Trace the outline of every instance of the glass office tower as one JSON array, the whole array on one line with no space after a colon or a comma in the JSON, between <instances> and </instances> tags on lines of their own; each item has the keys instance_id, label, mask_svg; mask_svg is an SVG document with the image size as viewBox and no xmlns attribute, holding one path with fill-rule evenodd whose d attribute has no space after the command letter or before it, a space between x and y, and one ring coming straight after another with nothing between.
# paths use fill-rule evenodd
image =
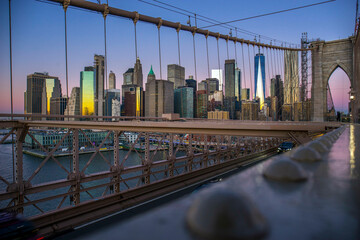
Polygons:
<instances>
[{"instance_id":1,"label":"glass office tower","mask_svg":"<svg viewBox=\"0 0 360 240\"><path fill-rule=\"evenodd\" d=\"M259 98L260 102L260 108L261 110L264 105L265 95L265 56L261 53L257 53L259 54L256 54L254 62L255 64L255 98Z\"/></svg>"},{"instance_id":2,"label":"glass office tower","mask_svg":"<svg viewBox=\"0 0 360 240\"><path fill-rule=\"evenodd\" d=\"M50 114L50 100L53 96L53 98L58 98L62 96L61 91L61 86L60 81L57 77L55 78L47 78L45 79L46 93L46 102L47 106L46 108L47 114Z\"/></svg>"},{"instance_id":3,"label":"glass office tower","mask_svg":"<svg viewBox=\"0 0 360 240\"><path fill-rule=\"evenodd\" d=\"M81 71L80 76L80 111L81 115L94 115L95 99L95 81L94 68L90 66L91 67L85 67L84 71Z\"/></svg>"}]
</instances>

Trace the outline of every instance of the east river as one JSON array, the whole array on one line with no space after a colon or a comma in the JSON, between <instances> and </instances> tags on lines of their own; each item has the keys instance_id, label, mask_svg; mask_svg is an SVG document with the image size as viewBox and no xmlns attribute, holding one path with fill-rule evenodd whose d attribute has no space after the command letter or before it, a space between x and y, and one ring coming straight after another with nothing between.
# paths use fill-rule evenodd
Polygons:
<instances>
[{"instance_id":1,"label":"east river","mask_svg":"<svg viewBox=\"0 0 360 240\"><path fill-rule=\"evenodd\" d=\"M34 185L62 179L66 179L68 175L51 157L44 165L35 177L31 180L31 184ZM0 176L2 177L11 183L13 178L12 144L0 144ZM44 159L24 154L23 155L23 175L24 181L28 180ZM110 167L98 153L85 171L85 175L104 171L108 171ZM64 193L69 192L69 186L35 194L27 195L26 196L29 200L33 200ZM53 210L57 208L63 197L37 204L35 205L45 211ZM90 195L95 198L99 197L103 194L105 187L89 191L90 194L83 192L81 194L81 201L83 201L91 199ZM128 158L124 164L125 167L133 166L141 164L141 159L136 152L131 152ZM72 160L72 156L68 156L64 157L55 157L67 170L71 169ZM24 215L27 216L36 215L42 213L34 205L25 207ZM91 153L79 155L80 172L82 170L92 155ZM82 184L83 187L87 187L109 182L111 180L107 178ZM102 152L103 156L113 165L113 151L109 151L107 152ZM163 151L158 151L153 160L156 161L162 159L166 159L166 153ZM120 162L128 154L128 150L119 150L119 156ZM135 179L126 182L129 187L134 187L138 183L139 179ZM7 185L2 181L0 181L0 192L5 192ZM71 205L69 196L63 201L62 207ZM0 201L0 208L5 208L10 201L6 200L4 201ZM133 173L125 176L127 178L140 173ZM121 184L120 189L127 189L127 186Z\"/></svg>"}]
</instances>

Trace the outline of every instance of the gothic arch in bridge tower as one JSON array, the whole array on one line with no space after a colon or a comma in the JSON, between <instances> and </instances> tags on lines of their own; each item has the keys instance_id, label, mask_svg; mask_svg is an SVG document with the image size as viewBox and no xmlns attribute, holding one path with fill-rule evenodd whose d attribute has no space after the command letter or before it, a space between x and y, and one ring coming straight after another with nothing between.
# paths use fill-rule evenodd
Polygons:
<instances>
[{"instance_id":1,"label":"gothic arch in bridge tower","mask_svg":"<svg viewBox=\"0 0 360 240\"><path fill-rule=\"evenodd\" d=\"M350 80L351 88L353 87L354 42L356 38L352 37L348 37L350 38L326 42L320 41L312 42L310 46L312 53L312 80L311 99L312 97L311 106L311 111L312 121L319 121L321 122L325 120L327 109L327 87L329 79L332 73L339 67L346 73Z\"/></svg>"}]
</instances>

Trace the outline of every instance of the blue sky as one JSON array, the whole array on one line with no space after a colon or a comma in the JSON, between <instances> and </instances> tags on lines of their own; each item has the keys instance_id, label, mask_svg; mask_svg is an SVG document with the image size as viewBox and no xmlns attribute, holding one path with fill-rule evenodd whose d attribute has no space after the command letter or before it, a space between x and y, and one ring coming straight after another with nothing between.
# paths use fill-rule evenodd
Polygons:
<instances>
[{"instance_id":1,"label":"blue sky","mask_svg":"<svg viewBox=\"0 0 360 240\"><path fill-rule=\"evenodd\" d=\"M45 71L60 78L63 88L63 94L66 94L65 85L64 24L64 13L61 6L48 4L33 0L12 0L13 56L14 104L15 112L23 113L23 93L26 88L26 75L34 72ZM253 19L233 24L235 26L258 34L292 43L299 44L302 32L308 32L309 38L320 38L326 40L332 40L346 38L352 35L354 30L356 0L338 0L331 3L260 18ZM69 71L69 94L73 86L79 86L80 71L87 65L93 65L93 54L104 54L103 19L101 14L70 8L68 12L68 49ZM295 1L282 0L278 1L261 0L257 1L188 1L163 0L164 2L222 21L227 21L318 2L313 0ZM133 67L135 60L133 21L118 17L107 17L107 32L108 72L112 71L116 73L118 89L122 82L122 75L129 67ZM10 112L9 69L8 1L4 0L0 2L0 71L1 88L0 93L0 112ZM152 64L156 75L160 77L159 69L157 29L155 25L139 22L137 26L138 50L145 77ZM148 15L186 24L188 17L148 5L140 1L134 0L109 0L109 5L115 7ZM176 30L162 27L161 31L162 71L163 78L166 78L166 65L178 62ZM194 75L194 67L192 37L190 33L180 32L181 61L186 70L186 76ZM207 69L205 40L204 36L196 36L197 80L201 81L207 77ZM217 60L216 39L209 39L210 68L217 68ZM226 57L226 41L220 40L220 58L222 68ZM245 53L245 71L248 85L250 81L248 61ZM214 27L209 30L226 34L229 30L219 27ZM230 58L234 58L235 52L233 43L229 43ZM239 33L238 37L253 40L254 36ZM242 68L240 45L237 45L239 63ZM198 21L198 27L204 26L209 24ZM337 81L343 81L344 76L340 74ZM146 0L156 4L153 0ZM253 68L253 62L249 65Z\"/></svg>"}]
</instances>

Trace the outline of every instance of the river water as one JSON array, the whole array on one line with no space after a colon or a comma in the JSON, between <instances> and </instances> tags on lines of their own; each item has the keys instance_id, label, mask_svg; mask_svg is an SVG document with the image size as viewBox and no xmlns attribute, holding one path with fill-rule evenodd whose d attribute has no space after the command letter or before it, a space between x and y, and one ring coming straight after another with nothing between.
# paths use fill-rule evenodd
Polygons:
<instances>
[{"instance_id":1,"label":"river water","mask_svg":"<svg viewBox=\"0 0 360 240\"><path fill-rule=\"evenodd\" d=\"M68 174L62 169L58 165L51 157L45 164L35 177L31 180L31 184L34 185L62 179L66 179ZM0 144L0 175L9 182L12 182L13 176L12 145L10 144ZM24 154L23 155L23 172L24 180L28 180L44 159ZM85 171L85 174L89 174L103 171L107 171L111 168L98 153ZM34 200L58 194L66 193L70 187L66 187L30 195L26 195L30 200ZM56 209L63 197L40 203L36 205L43 210L47 211ZM141 159L136 152L131 152L125 163L125 167L141 165ZM70 155L65 157L55 157L67 170L71 169L72 158ZM24 210L24 216L30 216L40 214L40 210L33 206L27 206ZM92 155L93 154L84 154L79 156L80 171L82 170ZM103 179L82 184L85 187L96 185L109 182L109 179ZM105 189L103 186L102 188L89 191L93 198L101 197L101 196ZM158 151L154 157L154 161L166 159L166 151ZM105 158L113 165L113 151L109 151L107 152L102 152ZM128 150L119 150L119 156L120 162L128 154ZM90 195L84 191L80 197L82 202L83 201L91 199ZM138 179L127 181L128 187L134 187L138 183ZM5 192L7 186L4 182L0 181L0 192ZM62 207L72 204L68 196L63 203ZM137 172L121 176L125 178L141 174L140 172ZM0 208L6 207L9 201L0 201ZM123 190L127 189L127 186L121 184L119 189ZM164 174L157 174L157 179L162 178ZM139 154L143 156L143 152Z\"/></svg>"}]
</instances>

